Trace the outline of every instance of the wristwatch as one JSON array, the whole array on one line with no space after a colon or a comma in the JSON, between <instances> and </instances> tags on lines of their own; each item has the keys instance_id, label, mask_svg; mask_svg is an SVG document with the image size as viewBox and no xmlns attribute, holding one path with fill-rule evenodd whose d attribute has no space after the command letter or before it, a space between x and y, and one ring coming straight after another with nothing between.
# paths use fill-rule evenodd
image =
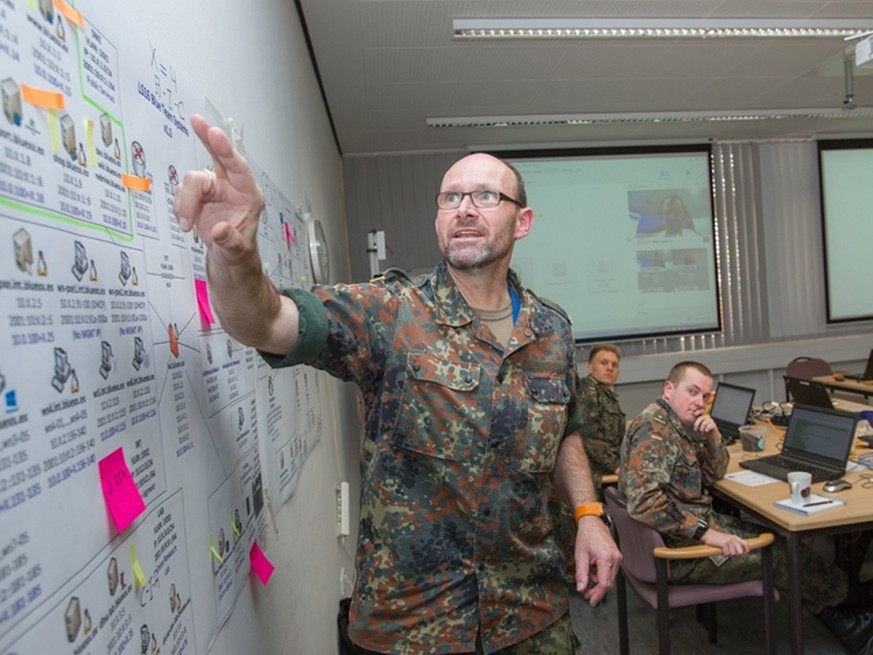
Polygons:
<instances>
[{"instance_id":1,"label":"wristwatch","mask_svg":"<svg viewBox=\"0 0 873 655\"><path fill-rule=\"evenodd\" d=\"M698 541L702 539L703 535L705 534L709 527L708 522L704 517L697 517L697 527L693 535L693 538Z\"/></svg>"},{"instance_id":2,"label":"wristwatch","mask_svg":"<svg viewBox=\"0 0 873 655\"><path fill-rule=\"evenodd\" d=\"M606 519L602 503L598 502L591 502L582 504L576 507L574 511L574 519L577 524L579 519L585 516L595 516L605 520Z\"/></svg>"}]
</instances>

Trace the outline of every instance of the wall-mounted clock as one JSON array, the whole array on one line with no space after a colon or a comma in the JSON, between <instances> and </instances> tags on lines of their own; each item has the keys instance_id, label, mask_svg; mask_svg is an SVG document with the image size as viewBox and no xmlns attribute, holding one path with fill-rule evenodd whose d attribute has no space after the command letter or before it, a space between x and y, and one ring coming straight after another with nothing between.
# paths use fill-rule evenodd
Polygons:
<instances>
[{"instance_id":1,"label":"wall-mounted clock","mask_svg":"<svg viewBox=\"0 0 873 655\"><path fill-rule=\"evenodd\" d=\"M309 245L309 253L314 284L326 284L329 280L329 254L326 240L323 228L320 221L310 217L306 222L306 226Z\"/></svg>"}]
</instances>

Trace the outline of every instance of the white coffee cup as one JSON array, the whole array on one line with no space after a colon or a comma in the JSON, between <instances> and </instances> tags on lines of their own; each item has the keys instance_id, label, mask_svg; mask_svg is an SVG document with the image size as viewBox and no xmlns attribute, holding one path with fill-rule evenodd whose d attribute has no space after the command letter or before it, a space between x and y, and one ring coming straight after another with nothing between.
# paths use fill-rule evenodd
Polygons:
<instances>
[{"instance_id":1,"label":"white coffee cup","mask_svg":"<svg viewBox=\"0 0 873 655\"><path fill-rule=\"evenodd\" d=\"M803 505L807 500L811 492L811 474L807 472L795 472L788 473L787 478L791 493L791 502L796 505Z\"/></svg>"}]
</instances>

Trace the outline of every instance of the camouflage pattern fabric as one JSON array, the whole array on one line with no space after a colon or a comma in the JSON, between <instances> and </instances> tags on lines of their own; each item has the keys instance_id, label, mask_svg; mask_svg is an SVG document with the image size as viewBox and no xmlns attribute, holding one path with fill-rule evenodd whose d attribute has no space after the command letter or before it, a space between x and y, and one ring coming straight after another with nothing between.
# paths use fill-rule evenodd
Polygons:
<instances>
[{"instance_id":1,"label":"camouflage pattern fabric","mask_svg":"<svg viewBox=\"0 0 873 655\"><path fill-rule=\"evenodd\" d=\"M629 513L634 518L652 526L662 534L667 545L686 545L698 527L697 516L707 519L712 510L712 500L707 488L726 473L729 457L724 444L712 448L706 438L688 431L665 401L660 399L645 408L629 425L622 449L619 489L626 499Z\"/></svg>"},{"instance_id":2,"label":"camouflage pattern fabric","mask_svg":"<svg viewBox=\"0 0 873 655\"><path fill-rule=\"evenodd\" d=\"M577 399L583 420L581 434L583 442L593 474L596 488L600 487L602 475L614 473L619 466L621 458L621 444L626 430L626 415L622 410L615 392L589 375L580 381Z\"/></svg>"},{"instance_id":3,"label":"camouflage pattern fabric","mask_svg":"<svg viewBox=\"0 0 873 655\"><path fill-rule=\"evenodd\" d=\"M320 354L307 363L360 386L366 407L365 439L362 449L361 519L357 555L358 576L350 614L350 637L359 645L378 652L408 654L475 652L478 638L485 653L493 653L541 632L568 611L567 589L562 576L562 558L554 542L545 500L561 438L580 428L575 399L575 347L568 319L524 288L511 270L509 280L520 300L520 312L506 349L481 324L454 284L443 262L431 274L411 280L398 274L373 283L313 288L322 305L299 300L308 334L285 358L264 356L274 366L300 363L297 352L310 352L313 342L324 340ZM321 306L327 322L315 315ZM312 327L325 323L323 333Z\"/></svg>"},{"instance_id":4,"label":"camouflage pattern fabric","mask_svg":"<svg viewBox=\"0 0 873 655\"><path fill-rule=\"evenodd\" d=\"M692 537L697 528L697 516L705 517L710 527L718 531L749 537L766 531L761 527L735 517L714 512L707 488L727 471L728 455L724 446L711 447L707 440L684 427L666 402L659 400L645 408L629 427L622 451L619 490L625 498L631 516L656 528L669 546L684 546L701 543ZM826 606L834 606L845 600L848 590L846 574L835 565L828 562L812 549L803 545L800 550L802 578L801 595L814 613ZM730 558L718 567L710 558L671 561L669 574L671 581L679 583L702 583L723 584L761 578L760 550L745 556ZM773 547L774 584L783 591L788 589L786 543L778 537Z\"/></svg>"},{"instance_id":5,"label":"camouflage pattern fabric","mask_svg":"<svg viewBox=\"0 0 873 655\"><path fill-rule=\"evenodd\" d=\"M518 643L496 651L496 655L581 655L582 651L581 644L573 629L571 616L569 612L563 615L560 619L542 631ZM359 655L381 655L373 651L363 649L358 649ZM480 641L477 645L475 653L481 655L486 652Z\"/></svg>"},{"instance_id":6,"label":"camouflage pattern fabric","mask_svg":"<svg viewBox=\"0 0 873 655\"><path fill-rule=\"evenodd\" d=\"M578 384L577 400L582 422L580 433L588 458L596 490L599 494L602 475L614 473L620 464L621 446L626 424L626 417L619 404L617 394L590 376L586 376ZM572 585L575 578L575 543L577 530L572 508L566 505L558 493L553 490L549 497L549 508L555 528L555 540L565 558L567 582Z\"/></svg>"}]
</instances>

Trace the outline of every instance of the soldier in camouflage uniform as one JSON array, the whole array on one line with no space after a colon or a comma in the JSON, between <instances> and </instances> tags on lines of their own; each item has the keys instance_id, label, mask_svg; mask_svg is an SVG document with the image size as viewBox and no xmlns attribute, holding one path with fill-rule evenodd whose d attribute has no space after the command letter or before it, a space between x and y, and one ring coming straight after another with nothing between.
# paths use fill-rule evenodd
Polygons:
<instances>
[{"instance_id":1,"label":"soldier in camouflage uniform","mask_svg":"<svg viewBox=\"0 0 873 655\"><path fill-rule=\"evenodd\" d=\"M588 375L578 382L577 400L582 417L581 436L588 458L598 496L603 475L617 473L621 455L621 444L626 426L626 416L622 410L613 387L618 378L621 350L614 344L599 344L591 348L588 359ZM567 564L567 576L571 583L575 578L573 555L576 530L572 510L553 492L548 503L555 522L555 538L565 557Z\"/></svg>"},{"instance_id":2,"label":"soldier in camouflage uniform","mask_svg":"<svg viewBox=\"0 0 873 655\"><path fill-rule=\"evenodd\" d=\"M583 442L595 480L595 485L599 488L602 476L617 473L621 457L621 444L626 430L626 416L620 406L614 387L618 377L621 357L620 349L612 344L601 344L591 347L588 360L588 376L580 381L577 396L583 420L581 434Z\"/></svg>"},{"instance_id":3,"label":"soldier in camouflage uniform","mask_svg":"<svg viewBox=\"0 0 873 655\"><path fill-rule=\"evenodd\" d=\"M406 654L456 653L571 654L578 644L570 622L561 556L553 540L545 493L552 479L572 506L585 505L596 498L581 440L564 437L579 432L580 420L575 401L575 348L567 316L526 289L508 266L514 241L527 235L533 220L518 173L502 161L484 154L467 156L451 167L443 179L435 225L443 260L431 274L412 279L396 273L367 284L344 284L278 293L262 273L255 238L263 199L244 161L221 131L194 116L192 127L212 154L215 174L190 170L176 193L174 208L183 230L195 226L209 249L207 264L213 301L225 329L242 342L257 346L271 365L309 364L360 386L366 407L356 585L349 617L349 636L367 652ZM602 522L593 515L579 518L575 555L581 566L576 585L594 605L611 586L621 557Z\"/></svg>"},{"instance_id":4,"label":"soldier in camouflage uniform","mask_svg":"<svg viewBox=\"0 0 873 655\"><path fill-rule=\"evenodd\" d=\"M708 368L698 362L682 362L674 366L664 384L661 398L648 406L629 425L623 446L618 488L625 498L630 516L659 530L668 546L685 546L700 543L720 547L729 558L719 565L708 558L671 561L670 578L675 583L708 583L721 584L759 578L761 574L760 551L750 552L745 538L760 533L760 528L732 516L714 512L708 487L725 475L730 456L714 422L704 409L713 388L713 377ZM801 593L806 604L838 637L851 653L871 653L873 646L873 618L842 606L848 594L846 575L837 567L827 562L810 547L801 549ZM775 586L787 591L787 551L785 541L778 538L773 547Z\"/></svg>"}]
</instances>

